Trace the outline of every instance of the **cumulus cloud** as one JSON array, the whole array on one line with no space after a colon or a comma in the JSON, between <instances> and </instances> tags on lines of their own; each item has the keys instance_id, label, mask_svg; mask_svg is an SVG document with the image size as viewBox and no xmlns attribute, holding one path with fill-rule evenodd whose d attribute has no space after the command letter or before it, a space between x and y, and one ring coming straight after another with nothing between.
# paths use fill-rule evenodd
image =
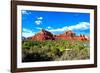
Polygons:
<instances>
[{"instance_id":1,"label":"cumulus cloud","mask_svg":"<svg viewBox=\"0 0 100 73\"><path fill-rule=\"evenodd\" d=\"M43 17L39 17L36 19L41 20L43 19Z\"/></svg>"},{"instance_id":2,"label":"cumulus cloud","mask_svg":"<svg viewBox=\"0 0 100 73\"><path fill-rule=\"evenodd\" d=\"M42 23L43 17L37 17L35 23L37 25L43 24Z\"/></svg>"},{"instance_id":3,"label":"cumulus cloud","mask_svg":"<svg viewBox=\"0 0 100 73\"><path fill-rule=\"evenodd\" d=\"M26 37L26 38L34 35L35 34L32 30L24 28L22 30L22 36Z\"/></svg>"},{"instance_id":4,"label":"cumulus cloud","mask_svg":"<svg viewBox=\"0 0 100 73\"><path fill-rule=\"evenodd\" d=\"M40 20L36 20L35 23L37 25L39 25L43 22Z\"/></svg>"},{"instance_id":5,"label":"cumulus cloud","mask_svg":"<svg viewBox=\"0 0 100 73\"><path fill-rule=\"evenodd\" d=\"M51 29L47 29L48 31L55 32L62 32L68 30L84 30L89 29L90 25L88 22L81 22L75 25L69 26L65 26L61 28Z\"/></svg>"},{"instance_id":6,"label":"cumulus cloud","mask_svg":"<svg viewBox=\"0 0 100 73\"><path fill-rule=\"evenodd\" d=\"M78 24L73 26L70 26L66 29L71 30L78 30L79 29L84 30L89 29L90 25L88 22L82 22Z\"/></svg>"}]
</instances>

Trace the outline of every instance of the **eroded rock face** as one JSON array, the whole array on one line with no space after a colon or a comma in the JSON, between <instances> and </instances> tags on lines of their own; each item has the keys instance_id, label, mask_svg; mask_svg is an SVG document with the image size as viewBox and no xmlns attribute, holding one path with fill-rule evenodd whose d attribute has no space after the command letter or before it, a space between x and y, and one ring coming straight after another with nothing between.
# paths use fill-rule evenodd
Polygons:
<instances>
[{"instance_id":1,"label":"eroded rock face","mask_svg":"<svg viewBox=\"0 0 100 73\"><path fill-rule=\"evenodd\" d=\"M50 32L43 29L41 31L34 36L33 35L32 40L42 41L45 40L61 40L59 39L64 40L73 40L86 41L90 39L84 35L76 36L76 34L70 30L63 33L64 34L54 35Z\"/></svg>"},{"instance_id":2,"label":"eroded rock face","mask_svg":"<svg viewBox=\"0 0 100 73\"><path fill-rule=\"evenodd\" d=\"M56 35L56 39L60 39L67 40L73 40L73 38L74 38L76 34L71 31L66 31L66 32L57 36Z\"/></svg>"},{"instance_id":3,"label":"eroded rock face","mask_svg":"<svg viewBox=\"0 0 100 73\"><path fill-rule=\"evenodd\" d=\"M88 37L84 35L80 35L80 36L73 37L76 39L74 40L85 41L89 40L89 38Z\"/></svg>"},{"instance_id":4,"label":"eroded rock face","mask_svg":"<svg viewBox=\"0 0 100 73\"><path fill-rule=\"evenodd\" d=\"M43 29L41 31L34 36L33 35L32 40L42 41L43 40L54 40L53 34L52 33L47 31Z\"/></svg>"}]
</instances>

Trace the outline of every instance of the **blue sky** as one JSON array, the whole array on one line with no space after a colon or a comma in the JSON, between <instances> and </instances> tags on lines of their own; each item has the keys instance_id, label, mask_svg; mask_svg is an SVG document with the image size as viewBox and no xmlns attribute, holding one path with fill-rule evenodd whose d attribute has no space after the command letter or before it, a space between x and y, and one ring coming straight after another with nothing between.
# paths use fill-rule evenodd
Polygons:
<instances>
[{"instance_id":1,"label":"blue sky","mask_svg":"<svg viewBox=\"0 0 100 73\"><path fill-rule=\"evenodd\" d=\"M27 10L23 10L21 11L22 17L22 36L27 37L28 37L32 36L38 32L42 29L48 30L49 31L53 33L54 34L60 34L68 30L72 30L74 32L78 35L80 34L84 34L89 36L90 32L90 14L88 13L83 13L67 12L59 12L43 11L39 11Z\"/></svg>"}]
</instances>

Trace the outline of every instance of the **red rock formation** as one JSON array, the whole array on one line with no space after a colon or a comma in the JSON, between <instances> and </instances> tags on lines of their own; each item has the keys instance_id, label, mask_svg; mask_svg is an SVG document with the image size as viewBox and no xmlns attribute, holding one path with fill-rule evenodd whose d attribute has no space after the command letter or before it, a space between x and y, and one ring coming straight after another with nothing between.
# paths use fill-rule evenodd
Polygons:
<instances>
[{"instance_id":1,"label":"red rock formation","mask_svg":"<svg viewBox=\"0 0 100 73\"><path fill-rule=\"evenodd\" d=\"M60 39L67 40L73 40L73 38L74 38L76 34L69 30L70 31L67 31L63 34L61 34L57 36L56 35L56 39Z\"/></svg>"},{"instance_id":2,"label":"red rock formation","mask_svg":"<svg viewBox=\"0 0 100 73\"><path fill-rule=\"evenodd\" d=\"M43 29L41 31L34 36L33 35L32 40L42 41L43 40L54 40L53 34L52 33L47 31Z\"/></svg>"},{"instance_id":3,"label":"red rock formation","mask_svg":"<svg viewBox=\"0 0 100 73\"><path fill-rule=\"evenodd\" d=\"M89 40L89 38L84 35L82 35L74 37L75 40L84 41Z\"/></svg>"},{"instance_id":4,"label":"red rock formation","mask_svg":"<svg viewBox=\"0 0 100 73\"><path fill-rule=\"evenodd\" d=\"M50 32L43 29L41 31L34 36L33 35L32 40L42 41L45 40L61 40L59 39L68 40L74 40L85 41L90 39L88 38L84 35L76 36L76 34L70 30L65 32L62 34L58 35L54 35Z\"/></svg>"}]
</instances>

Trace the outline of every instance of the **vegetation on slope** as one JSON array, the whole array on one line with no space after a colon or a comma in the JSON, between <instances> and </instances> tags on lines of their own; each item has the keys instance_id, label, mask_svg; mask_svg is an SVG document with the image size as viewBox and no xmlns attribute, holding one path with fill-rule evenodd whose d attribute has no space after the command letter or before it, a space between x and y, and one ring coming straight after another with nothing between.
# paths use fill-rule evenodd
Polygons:
<instances>
[{"instance_id":1,"label":"vegetation on slope","mask_svg":"<svg viewBox=\"0 0 100 73\"><path fill-rule=\"evenodd\" d=\"M89 59L90 56L89 51L90 50L89 47L90 47L89 45L89 41L84 41L68 40L54 40L53 42L53 40L37 41L25 40L27 41L23 41L22 44L22 61L25 62L30 62L45 61L56 61L71 60L76 60Z\"/></svg>"}]
</instances>

